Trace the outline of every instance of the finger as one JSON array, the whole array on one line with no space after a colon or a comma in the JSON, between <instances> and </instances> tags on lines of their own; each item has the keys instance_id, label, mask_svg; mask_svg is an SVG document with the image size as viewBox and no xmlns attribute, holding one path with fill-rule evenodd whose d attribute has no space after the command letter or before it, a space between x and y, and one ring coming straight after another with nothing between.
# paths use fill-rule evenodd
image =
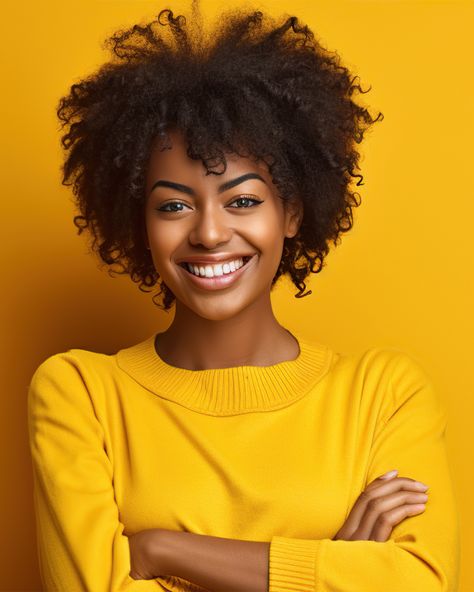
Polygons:
<instances>
[{"instance_id":1,"label":"finger","mask_svg":"<svg viewBox=\"0 0 474 592\"><path fill-rule=\"evenodd\" d=\"M369 539L378 542L384 542L389 539L394 526L399 523L407 517L422 513L426 508L425 504L409 504L396 508L385 514L381 515L374 525L373 531L370 535Z\"/></svg>"},{"instance_id":2,"label":"finger","mask_svg":"<svg viewBox=\"0 0 474 592\"><path fill-rule=\"evenodd\" d=\"M416 480L408 477L404 477L396 476L397 477L392 477L388 479L383 479L380 477L376 478L365 487L364 491L369 491L375 488L377 488L383 485L390 485L394 482L398 482L398 483L402 482L407 485L412 484L415 488L417 483L423 483Z\"/></svg>"},{"instance_id":3,"label":"finger","mask_svg":"<svg viewBox=\"0 0 474 592\"><path fill-rule=\"evenodd\" d=\"M358 528L366 511L367 504L374 498L386 496L402 490L413 492L424 492L426 488L417 485L418 482L408 478L394 478L389 480L377 480L371 483L359 496L344 523L344 533L350 535Z\"/></svg>"},{"instance_id":4,"label":"finger","mask_svg":"<svg viewBox=\"0 0 474 592\"><path fill-rule=\"evenodd\" d=\"M380 517L389 513L390 511L408 504L426 503L428 496L424 493L405 491L403 490L386 496L380 497L375 497L368 502L366 506L366 510L362 518L356 531L358 540L369 540L375 524Z\"/></svg>"}]
</instances>

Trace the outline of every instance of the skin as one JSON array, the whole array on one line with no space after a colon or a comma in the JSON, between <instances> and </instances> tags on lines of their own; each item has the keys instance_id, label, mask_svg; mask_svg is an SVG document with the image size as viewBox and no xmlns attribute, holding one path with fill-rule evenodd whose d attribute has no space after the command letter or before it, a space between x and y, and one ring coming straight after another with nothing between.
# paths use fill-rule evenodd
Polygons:
<instances>
[{"instance_id":1,"label":"skin","mask_svg":"<svg viewBox=\"0 0 474 592\"><path fill-rule=\"evenodd\" d=\"M275 318L270 300L271 282L279 266L285 237L292 237L297 233L302 217L302 205L296 198L288 208L280 198L265 164L231 154L227 154L227 171L221 175L207 175L203 162L187 157L185 140L180 132L170 131L172 146L170 150L161 151L155 147L150 157L147 176L145 217L147 238L155 268L163 280L176 296L175 317L169 328L157 336L156 349L163 360L174 366L194 370L250 365L265 366L296 358L300 352L297 341ZM217 290L210 290L195 286L186 271L177 264L178 259L196 255L206 256L219 253L242 254L256 254L255 260L233 285ZM247 173L258 173L263 180L249 179L226 191L218 193L218 186ZM185 185L193 189L197 195L192 196L169 187L153 187L158 180L166 180ZM184 205L165 206L168 211L157 210L171 202L179 202ZM261 202L258 206L251 199Z\"/></svg>"},{"instance_id":2,"label":"skin","mask_svg":"<svg viewBox=\"0 0 474 592\"><path fill-rule=\"evenodd\" d=\"M301 223L303 206L296 198L286 207L280 198L265 165L246 158L227 154L227 171L222 175L207 175L201 161L187 157L185 140L178 130L169 133L173 148L163 151L152 149L147 173L145 218L146 238L156 270L176 297L175 318L166 332L158 334L155 346L160 357L169 364L192 370L250 365L265 366L296 358L299 353L298 341L275 319L270 300L271 284L281 258L284 238L295 236ZM156 528L139 531L129 538L131 565L130 576L135 579L152 579L162 575L173 575L190 581L209 591L267 592L270 543L229 539ZM388 540L394 526L410 516L424 511L423 494L427 487L408 477L385 478L381 476L369 484L356 501L345 522L332 540L372 540L382 542ZM194 285L177 261L193 255L207 255L212 253L256 254L253 264L233 285L217 290L208 290ZM247 173L258 173L263 180L251 179L220 193L217 186ZM190 195L169 187L153 187L160 179L189 186L196 194ZM262 203L242 201L238 198L254 199ZM176 201L183 205L165 206Z\"/></svg>"}]
</instances>

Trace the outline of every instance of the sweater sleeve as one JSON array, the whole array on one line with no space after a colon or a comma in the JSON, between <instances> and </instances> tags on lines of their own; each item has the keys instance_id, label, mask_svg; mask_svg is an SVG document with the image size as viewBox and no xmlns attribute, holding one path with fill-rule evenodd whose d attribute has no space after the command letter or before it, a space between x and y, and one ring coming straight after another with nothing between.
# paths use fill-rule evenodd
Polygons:
<instances>
[{"instance_id":1,"label":"sweater sleeve","mask_svg":"<svg viewBox=\"0 0 474 592\"><path fill-rule=\"evenodd\" d=\"M460 552L459 520L446 449L445 438L448 415L424 370L407 354L397 351L393 356L389 379L387 408L374 434L367 470L365 488L372 481L392 468L398 469L398 476L405 476L424 482L429 486L427 503L424 512L404 519L393 528L390 538L384 542L361 540L304 539L275 536L271 538L269 564L269 592L297 591L314 592L378 592L383 589L387 592L456 592L458 587Z\"/></svg>"},{"instance_id":2,"label":"sweater sleeve","mask_svg":"<svg viewBox=\"0 0 474 592\"><path fill-rule=\"evenodd\" d=\"M37 547L41 578L45 591L70 592L135 592L160 589L155 580L134 580L129 574L131 567L128 537L123 534L124 526L120 521L112 484L112 466L105 449L102 427L94 411L94 406L80 373L69 355L55 354L44 361L33 374L28 391L28 420L29 440L33 471L34 499L37 533Z\"/></svg>"}]
</instances>

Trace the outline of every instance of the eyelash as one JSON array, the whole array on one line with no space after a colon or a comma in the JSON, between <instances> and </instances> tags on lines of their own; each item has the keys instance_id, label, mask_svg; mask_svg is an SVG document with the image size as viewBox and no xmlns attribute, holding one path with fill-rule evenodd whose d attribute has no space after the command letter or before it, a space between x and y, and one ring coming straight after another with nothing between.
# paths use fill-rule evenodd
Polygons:
<instances>
[{"instance_id":1,"label":"eyelash","mask_svg":"<svg viewBox=\"0 0 474 592\"><path fill-rule=\"evenodd\" d=\"M251 207L255 207L255 206L263 202L247 196L241 196L230 203L233 203L242 199L255 202L254 206L247 206L232 208L235 209L247 209ZM175 201L173 202L169 202L165 204L159 208L155 208L159 211L170 213L176 213L184 210L168 210L162 209L167 206L179 204L186 205L181 202Z\"/></svg>"}]
</instances>

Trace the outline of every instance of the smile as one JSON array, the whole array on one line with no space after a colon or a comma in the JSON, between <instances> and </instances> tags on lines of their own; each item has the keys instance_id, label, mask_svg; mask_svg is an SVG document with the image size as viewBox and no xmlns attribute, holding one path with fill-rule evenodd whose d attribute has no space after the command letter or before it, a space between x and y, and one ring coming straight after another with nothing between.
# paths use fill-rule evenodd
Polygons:
<instances>
[{"instance_id":1,"label":"smile","mask_svg":"<svg viewBox=\"0 0 474 592\"><path fill-rule=\"evenodd\" d=\"M184 262L178 265L184 272L189 280L199 287L212 290L225 288L232 284L249 268L253 266L253 263L256 258L255 256L240 258L222 263L210 265L194 264Z\"/></svg>"},{"instance_id":2,"label":"smile","mask_svg":"<svg viewBox=\"0 0 474 592\"><path fill-rule=\"evenodd\" d=\"M191 273L199 277L204 277L208 278L217 277L235 272L246 263L252 257L248 256L249 257L238 258L234 260L229 260L225 262L221 262L216 264L204 264L202 263L196 264L184 262L181 265Z\"/></svg>"}]
</instances>

